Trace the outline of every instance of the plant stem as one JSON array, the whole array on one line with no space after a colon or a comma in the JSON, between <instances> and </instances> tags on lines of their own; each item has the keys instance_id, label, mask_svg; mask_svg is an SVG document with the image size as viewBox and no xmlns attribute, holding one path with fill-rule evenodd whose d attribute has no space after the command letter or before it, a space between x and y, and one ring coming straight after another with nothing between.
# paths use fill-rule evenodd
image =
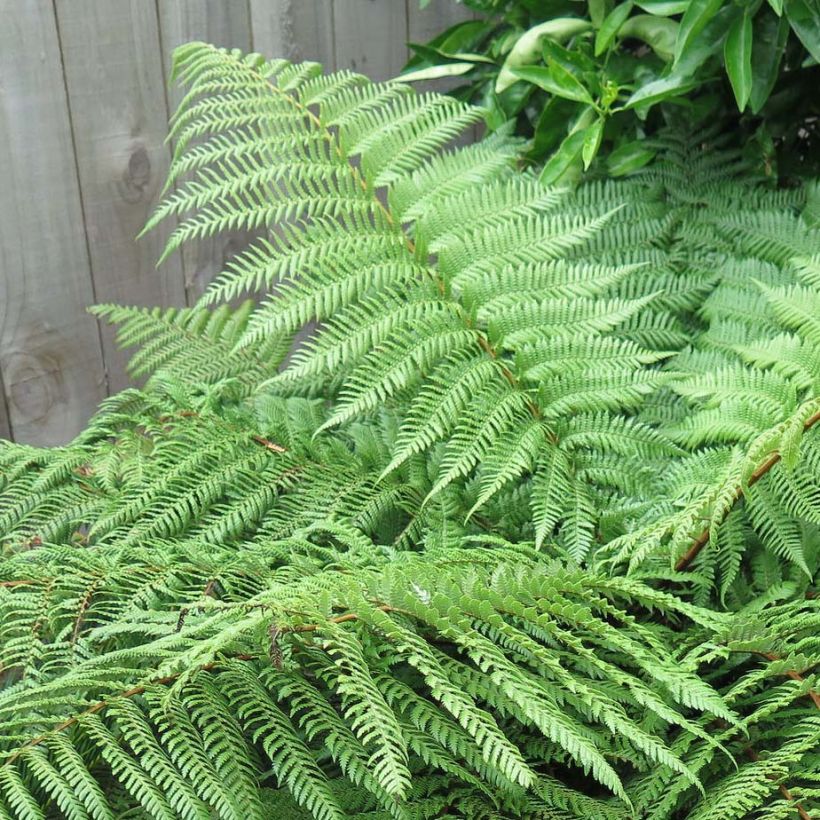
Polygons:
<instances>
[{"instance_id":1,"label":"plant stem","mask_svg":"<svg viewBox=\"0 0 820 820\"><path fill-rule=\"evenodd\" d=\"M711 529L711 525L701 532L689 548L678 560L675 566L676 571L686 571L698 555L702 549L709 541ZM781 459L781 452L774 452L761 464L753 472L746 486L750 487L766 475ZM820 410L809 418L804 424L804 431L808 430L820 421ZM744 495L744 486L735 487L733 503L735 503Z\"/></svg>"}]
</instances>

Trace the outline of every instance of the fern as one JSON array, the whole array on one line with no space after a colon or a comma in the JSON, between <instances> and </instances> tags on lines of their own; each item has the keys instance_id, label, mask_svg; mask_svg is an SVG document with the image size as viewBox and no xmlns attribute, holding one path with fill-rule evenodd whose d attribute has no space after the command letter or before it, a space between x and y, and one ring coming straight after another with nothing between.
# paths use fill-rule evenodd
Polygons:
<instances>
[{"instance_id":1,"label":"fern","mask_svg":"<svg viewBox=\"0 0 820 820\"><path fill-rule=\"evenodd\" d=\"M177 50L174 74L189 88L170 129L176 144L165 199L148 225L175 221L165 256L184 243L240 227L260 232L193 308L169 311L101 305L94 313L114 323L144 385L108 399L75 442L55 450L0 443L0 817L23 818L545 818L810 817L820 799L817 566L820 559L819 328L820 236L812 216L813 189L778 190L756 181L714 135L669 133L658 139L658 161L624 182L588 182L573 190L545 188L519 161L523 145L502 130L479 144L458 148L454 140L483 114L452 99L358 76L192 44Z\"/></svg>"}]
</instances>

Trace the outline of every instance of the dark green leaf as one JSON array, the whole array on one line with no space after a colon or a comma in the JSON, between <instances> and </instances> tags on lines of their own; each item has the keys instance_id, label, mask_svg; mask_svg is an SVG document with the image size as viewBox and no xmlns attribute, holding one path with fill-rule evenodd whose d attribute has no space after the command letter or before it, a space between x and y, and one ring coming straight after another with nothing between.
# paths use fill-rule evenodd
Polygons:
<instances>
[{"instance_id":1,"label":"dark green leaf","mask_svg":"<svg viewBox=\"0 0 820 820\"><path fill-rule=\"evenodd\" d=\"M568 70L574 72L598 72L600 65L580 49L569 49L549 39L545 39L542 43L542 54L545 64L554 61L562 65Z\"/></svg>"},{"instance_id":2,"label":"dark green leaf","mask_svg":"<svg viewBox=\"0 0 820 820\"><path fill-rule=\"evenodd\" d=\"M496 91L500 93L515 82L516 78L511 70L533 62L539 54L542 42L546 37L557 42L562 42L577 34L581 33L590 29L592 24L587 21L576 18L556 18L533 27L522 34L518 39L509 53L496 82Z\"/></svg>"},{"instance_id":3,"label":"dark green leaf","mask_svg":"<svg viewBox=\"0 0 820 820\"><path fill-rule=\"evenodd\" d=\"M723 0L691 0L681 21L675 48L675 64L679 63L689 48L695 44L699 35L721 7Z\"/></svg>"},{"instance_id":4,"label":"dark green leaf","mask_svg":"<svg viewBox=\"0 0 820 820\"><path fill-rule=\"evenodd\" d=\"M577 103L558 97L552 96L544 106L536 123L533 141L532 156L537 159L541 158L554 149L566 135L566 123L572 121L578 112Z\"/></svg>"},{"instance_id":5,"label":"dark green leaf","mask_svg":"<svg viewBox=\"0 0 820 820\"><path fill-rule=\"evenodd\" d=\"M741 9L733 4L727 4L721 8L708 21L697 37L690 42L686 50L674 64L675 73L693 75L700 66L710 58L720 52L722 45L730 27L736 18L742 14Z\"/></svg>"},{"instance_id":6,"label":"dark green leaf","mask_svg":"<svg viewBox=\"0 0 820 820\"><path fill-rule=\"evenodd\" d=\"M605 52L612 42L631 12L632 8L632 3L628 2L616 6L603 22L596 36L595 43L595 55L597 56Z\"/></svg>"},{"instance_id":7,"label":"dark green leaf","mask_svg":"<svg viewBox=\"0 0 820 820\"><path fill-rule=\"evenodd\" d=\"M603 134L605 122L603 116L586 129L586 134L583 145L582 152L582 156L584 164L584 170L588 169L592 161L595 157L600 146Z\"/></svg>"},{"instance_id":8,"label":"dark green leaf","mask_svg":"<svg viewBox=\"0 0 820 820\"><path fill-rule=\"evenodd\" d=\"M470 20L452 26L425 44L408 43L409 48L414 52L414 56L409 60L405 68L411 68L422 67L425 60L438 64L441 56L450 56L454 54L475 49L484 36L492 27L482 20Z\"/></svg>"},{"instance_id":9,"label":"dark green leaf","mask_svg":"<svg viewBox=\"0 0 820 820\"><path fill-rule=\"evenodd\" d=\"M447 52L439 48L433 47L429 45L413 43L408 43L408 46L418 55L422 58L434 64L438 64L444 61L465 61L487 63L495 66L494 61L483 55L470 52Z\"/></svg>"},{"instance_id":10,"label":"dark green leaf","mask_svg":"<svg viewBox=\"0 0 820 820\"><path fill-rule=\"evenodd\" d=\"M752 54L752 86L749 101L752 112L757 114L766 102L777 79L780 62L783 56L789 32L789 25L785 17L779 18L769 10L765 9L755 18Z\"/></svg>"},{"instance_id":11,"label":"dark green leaf","mask_svg":"<svg viewBox=\"0 0 820 820\"><path fill-rule=\"evenodd\" d=\"M583 128L575 131L567 136L557 150L545 165L539 178L544 184L554 184L561 180L570 169L573 164L578 162L587 137L587 129Z\"/></svg>"},{"instance_id":12,"label":"dark green leaf","mask_svg":"<svg viewBox=\"0 0 820 820\"><path fill-rule=\"evenodd\" d=\"M689 5L689 0L636 0L638 6L654 16L670 16L680 14L686 11Z\"/></svg>"},{"instance_id":13,"label":"dark green leaf","mask_svg":"<svg viewBox=\"0 0 820 820\"><path fill-rule=\"evenodd\" d=\"M726 68L739 110L743 111L747 104L752 88L752 20L750 11L747 7L741 16L732 24L725 42L724 55Z\"/></svg>"},{"instance_id":14,"label":"dark green leaf","mask_svg":"<svg viewBox=\"0 0 820 820\"><path fill-rule=\"evenodd\" d=\"M807 50L816 61L820 62L820 2L816 0L786 0L785 5L786 14L793 30Z\"/></svg>"},{"instance_id":15,"label":"dark green leaf","mask_svg":"<svg viewBox=\"0 0 820 820\"><path fill-rule=\"evenodd\" d=\"M599 28L607 13L608 5L607 0L588 0L588 5L590 18L594 27Z\"/></svg>"},{"instance_id":16,"label":"dark green leaf","mask_svg":"<svg viewBox=\"0 0 820 820\"><path fill-rule=\"evenodd\" d=\"M655 155L655 150L649 147L644 140L636 140L620 146L609 154L607 161L607 166L609 174L614 177L623 176L631 173L646 165Z\"/></svg>"},{"instance_id":17,"label":"dark green leaf","mask_svg":"<svg viewBox=\"0 0 820 820\"><path fill-rule=\"evenodd\" d=\"M651 105L670 98L686 93L696 86L696 82L688 75L671 74L672 75L649 82L634 92L620 110L630 110L639 105Z\"/></svg>"},{"instance_id":18,"label":"dark green leaf","mask_svg":"<svg viewBox=\"0 0 820 820\"><path fill-rule=\"evenodd\" d=\"M554 63L548 68L537 66L528 66L511 70L515 77L531 83L556 96L575 101L591 104L592 99L589 93L574 75L559 65Z\"/></svg>"},{"instance_id":19,"label":"dark green leaf","mask_svg":"<svg viewBox=\"0 0 820 820\"><path fill-rule=\"evenodd\" d=\"M622 37L633 37L641 40L649 45L658 56L667 63L674 57L674 49L679 29L679 25L676 21L651 15L636 15L626 21L620 32Z\"/></svg>"}]
</instances>

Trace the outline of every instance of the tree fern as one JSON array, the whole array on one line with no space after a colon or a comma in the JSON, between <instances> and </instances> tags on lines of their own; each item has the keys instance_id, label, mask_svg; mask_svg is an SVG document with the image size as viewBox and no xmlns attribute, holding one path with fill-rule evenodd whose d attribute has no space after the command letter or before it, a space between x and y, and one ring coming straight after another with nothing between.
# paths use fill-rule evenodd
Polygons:
<instances>
[{"instance_id":1,"label":"tree fern","mask_svg":"<svg viewBox=\"0 0 820 820\"><path fill-rule=\"evenodd\" d=\"M454 142L483 112L448 98L362 77L191 44L177 51L174 72L189 88L171 127L175 145L166 198L151 222L175 221L166 255L192 240L242 226L260 232L193 308L169 311L102 305L95 314L115 323L143 385L106 400L81 436L64 448L0 444L0 817L435 818L809 817L818 810L820 719L815 574L820 556L820 476L817 295L820 250L811 189L778 190L754 178L714 135L668 133L657 141L658 161L623 182L589 182L573 190L545 188L520 160L523 145L503 131L461 149Z\"/></svg>"}]
</instances>

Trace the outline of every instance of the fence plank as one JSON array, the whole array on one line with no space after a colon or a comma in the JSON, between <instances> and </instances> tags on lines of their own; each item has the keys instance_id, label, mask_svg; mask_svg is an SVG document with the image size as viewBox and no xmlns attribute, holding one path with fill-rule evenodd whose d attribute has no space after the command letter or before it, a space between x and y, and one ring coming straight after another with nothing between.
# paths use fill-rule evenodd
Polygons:
<instances>
[{"instance_id":1,"label":"fence plank","mask_svg":"<svg viewBox=\"0 0 820 820\"><path fill-rule=\"evenodd\" d=\"M56 0L57 16L93 281L95 299L101 303L179 305L185 298L179 257L170 258L158 271L154 266L169 232L161 228L135 242L157 199L168 170L169 151L164 143L167 116L155 5L139 0L108 0L103 5L94 0ZM124 369L130 355L116 348L113 328L105 324L101 330L109 393L118 391L131 383Z\"/></svg>"},{"instance_id":2,"label":"fence plank","mask_svg":"<svg viewBox=\"0 0 820 820\"><path fill-rule=\"evenodd\" d=\"M192 41L202 41L229 48L238 48L246 52L252 49L250 19L247 0L160 0L158 5L161 40L162 63L167 83L173 50L179 45ZM184 273L187 302L191 305L201 296L208 284L225 266L225 262L246 245L247 239L241 232L230 235L186 244L181 250L181 259ZM169 114L174 112L184 92L178 85L168 86Z\"/></svg>"},{"instance_id":3,"label":"fence plank","mask_svg":"<svg viewBox=\"0 0 820 820\"><path fill-rule=\"evenodd\" d=\"M296 61L311 60L321 62L327 70L333 70L335 65L334 54L333 21L334 10L332 0L314 0L308 3L289 0L250 0L254 49L267 57L278 57Z\"/></svg>"},{"instance_id":4,"label":"fence plank","mask_svg":"<svg viewBox=\"0 0 820 820\"><path fill-rule=\"evenodd\" d=\"M290 0L249 0L253 50L260 53L269 58L276 58L287 57L290 49L290 31L292 27L290 12L291 5Z\"/></svg>"},{"instance_id":5,"label":"fence plank","mask_svg":"<svg viewBox=\"0 0 820 820\"><path fill-rule=\"evenodd\" d=\"M347 68L360 72L377 81L391 78L397 75L407 60L407 21L405 1L399 0L337 0L334 5L333 23L335 32L336 67L340 69Z\"/></svg>"},{"instance_id":6,"label":"fence plank","mask_svg":"<svg viewBox=\"0 0 820 820\"><path fill-rule=\"evenodd\" d=\"M2 379L2 374L0 374L0 439L12 439L12 433L8 417L4 387Z\"/></svg>"},{"instance_id":7,"label":"fence plank","mask_svg":"<svg viewBox=\"0 0 820 820\"><path fill-rule=\"evenodd\" d=\"M406 0L408 15L408 42L424 44L450 27L462 22L473 19L475 16L472 11L463 5L452 0L440 0L430 3L425 9L420 8L419 0Z\"/></svg>"},{"instance_id":8,"label":"fence plank","mask_svg":"<svg viewBox=\"0 0 820 820\"><path fill-rule=\"evenodd\" d=\"M0 255L0 361L11 426L18 441L40 444L65 443L81 429L105 393L105 382L98 329L84 308L94 300L86 245L54 12L50 0L30 0L23 5L13 0L0 0L0 75L2 82L0 101Z\"/></svg>"}]
</instances>

